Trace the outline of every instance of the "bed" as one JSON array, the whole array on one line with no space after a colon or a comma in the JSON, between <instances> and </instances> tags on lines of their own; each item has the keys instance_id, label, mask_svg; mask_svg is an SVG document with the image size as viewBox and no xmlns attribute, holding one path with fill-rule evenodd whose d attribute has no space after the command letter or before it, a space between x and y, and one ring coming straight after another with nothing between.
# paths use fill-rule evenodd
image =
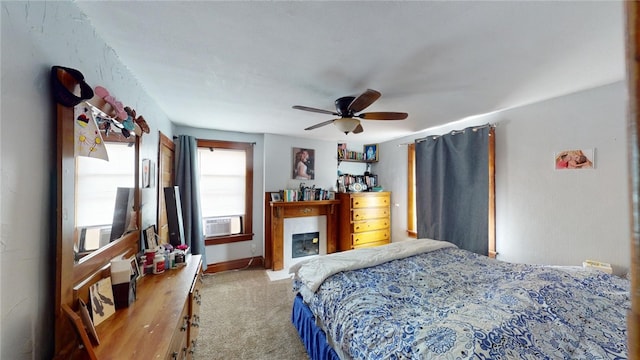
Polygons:
<instances>
[{"instance_id":1,"label":"bed","mask_svg":"<svg viewBox=\"0 0 640 360\"><path fill-rule=\"evenodd\" d=\"M289 269L294 275L293 287L296 294L292 314L292 321L303 341L311 359L545 359L622 359L627 357L625 316L630 307L630 281L595 270L586 270L581 267L559 267L506 263L460 249L448 242L425 239L413 239L373 248L360 249L316 257L296 264Z\"/></svg>"}]
</instances>

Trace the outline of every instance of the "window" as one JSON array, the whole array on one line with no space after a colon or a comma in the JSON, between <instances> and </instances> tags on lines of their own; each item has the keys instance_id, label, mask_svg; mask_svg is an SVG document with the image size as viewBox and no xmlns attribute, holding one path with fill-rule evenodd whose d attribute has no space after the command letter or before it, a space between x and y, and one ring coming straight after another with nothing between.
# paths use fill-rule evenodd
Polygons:
<instances>
[{"instance_id":1,"label":"window","mask_svg":"<svg viewBox=\"0 0 640 360\"><path fill-rule=\"evenodd\" d=\"M252 240L253 236L252 229L253 155L253 144L249 143L209 140L198 140L198 152L200 193L203 227L206 245L212 245L239 241Z\"/></svg>"}]
</instances>

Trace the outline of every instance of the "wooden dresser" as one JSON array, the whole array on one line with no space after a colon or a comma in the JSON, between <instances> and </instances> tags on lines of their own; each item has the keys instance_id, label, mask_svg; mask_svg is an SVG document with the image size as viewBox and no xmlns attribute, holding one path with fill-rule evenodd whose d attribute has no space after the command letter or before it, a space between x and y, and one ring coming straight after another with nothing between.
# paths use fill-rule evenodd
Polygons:
<instances>
[{"instance_id":1,"label":"wooden dresser","mask_svg":"<svg viewBox=\"0 0 640 360\"><path fill-rule=\"evenodd\" d=\"M97 359L190 359L194 350L199 327L199 309L201 300L202 270L201 255L191 255L185 267L166 271L162 274L144 276L137 284L137 300L127 307L116 311L116 313L95 328L101 343L93 348Z\"/></svg>"},{"instance_id":2,"label":"wooden dresser","mask_svg":"<svg viewBox=\"0 0 640 360\"><path fill-rule=\"evenodd\" d=\"M339 211L339 226L338 247L340 251L348 250L363 247L376 246L390 243L390 192L362 192L360 193L338 193L336 198L340 200Z\"/></svg>"}]
</instances>

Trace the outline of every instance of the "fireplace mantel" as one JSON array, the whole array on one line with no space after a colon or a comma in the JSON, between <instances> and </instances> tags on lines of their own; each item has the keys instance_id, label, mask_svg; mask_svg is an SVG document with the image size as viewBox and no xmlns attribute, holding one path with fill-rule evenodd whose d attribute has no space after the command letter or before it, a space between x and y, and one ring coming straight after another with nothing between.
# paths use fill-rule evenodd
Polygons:
<instances>
[{"instance_id":1,"label":"fireplace mantel","mask_svg":"<svg viewBox=\"0 0 640 360\"><path fill-rule=\"evenodd\" d=\"M283 252L284 236L284 220L288 218L318 216L326 215L326 229L327 253L332 253L336 251L337 245L337 216L339 200L324 200L322 201L300 201L294 202L272 201L266 203L265 210L265 267L274 270L282 270L284 266ZM267 199L270 193L266 193Z\"/></svg>"}]
</instances>

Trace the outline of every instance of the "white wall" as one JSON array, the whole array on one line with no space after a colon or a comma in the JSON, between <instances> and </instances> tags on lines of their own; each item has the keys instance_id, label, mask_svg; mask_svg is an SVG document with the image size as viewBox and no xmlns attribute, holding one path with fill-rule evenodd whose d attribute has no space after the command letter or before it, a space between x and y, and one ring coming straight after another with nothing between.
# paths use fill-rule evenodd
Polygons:
<instances>
[{"instance_id":1,"label":"white wall","mask_svg":"<svg viewBox=\"0 0 640 360\"><path fill-rule=\"evenodd\" d=\"M625 273L630 263L628 248L630 233L629 198L627 158L626 117L627 92L623 82L551 100L500 114L496 137L496 150L497 250L501 259L518 262L545 263L564 265L579 264L585 259L594 259L612 263L618 273ZM553 165L553 152L573 148L595 148L595 169L578 171L555 171Z\"/></svg>"},{"instance_id":2,"label":"white wall","mask_svg":"<svg viewBox=\"0 0 640 360\"><path fill-rule=\"evenodd\" d=\"M456 124L426 131L416 136L390 141L380 145L381 158L377 169L384 187L392 191L392 239L406 239L406 203L407 143L430 134L440 134L470 126L496 122L496 210L498 258L505 261L563 265L580 265L584 259L593 259L611 263L618 274L624 274L629 266L628 244L630 233L629 200L626 137L626 113L627 93L623 82L606 86L499 113L462 121ZM568 171L555 171L553 162L554 152L574 148L596 148L596 168L592 170Z\"/></svg>"},{"instance_id":3,"label":"white wall","mask_svg":"<svg viewBox=\"0 0 640 360\"><path fill-rule=\"evenodd\" d=\"M144 136L141 152L143 157L157 159L157 130L171 134L171 125L168 119L145 93L114 53L95 33L92 27L72 2L2 2L1 40L1 157L2 173L0 179L1 202L0 215L1 226L0 237L0 359L43 359L52 357L53 345L53 304L55 253L55 183L56 179L55 108L50 96L49 77L51 65L61 65L81 70L90 86L103 85L118 98L144 116L152 130L152 134ZM155 197L151 203L147 198L148 207L143 208L143 219L155 218Z\"/></svg>"},{"instance_id":4,"label":"white wall","mask_svg":"<svg viewBox=\"0 0 640 360\"><path fill-rule=\"evenodd\" d=\"M305 139L269 134L265 134L265 145L264 149L265 159L265 171L264 175L265 191L276 191L284 189L297 189L302 182L307 186L316 186L316 188L333 189L335 185L337 174L337 142L330 142L311 139ZM313 149L315 154L315 162L314 166L315 176L315 180L298 180L292 179L293 163L293 147Z\"/></svg>"}]
</instances>

